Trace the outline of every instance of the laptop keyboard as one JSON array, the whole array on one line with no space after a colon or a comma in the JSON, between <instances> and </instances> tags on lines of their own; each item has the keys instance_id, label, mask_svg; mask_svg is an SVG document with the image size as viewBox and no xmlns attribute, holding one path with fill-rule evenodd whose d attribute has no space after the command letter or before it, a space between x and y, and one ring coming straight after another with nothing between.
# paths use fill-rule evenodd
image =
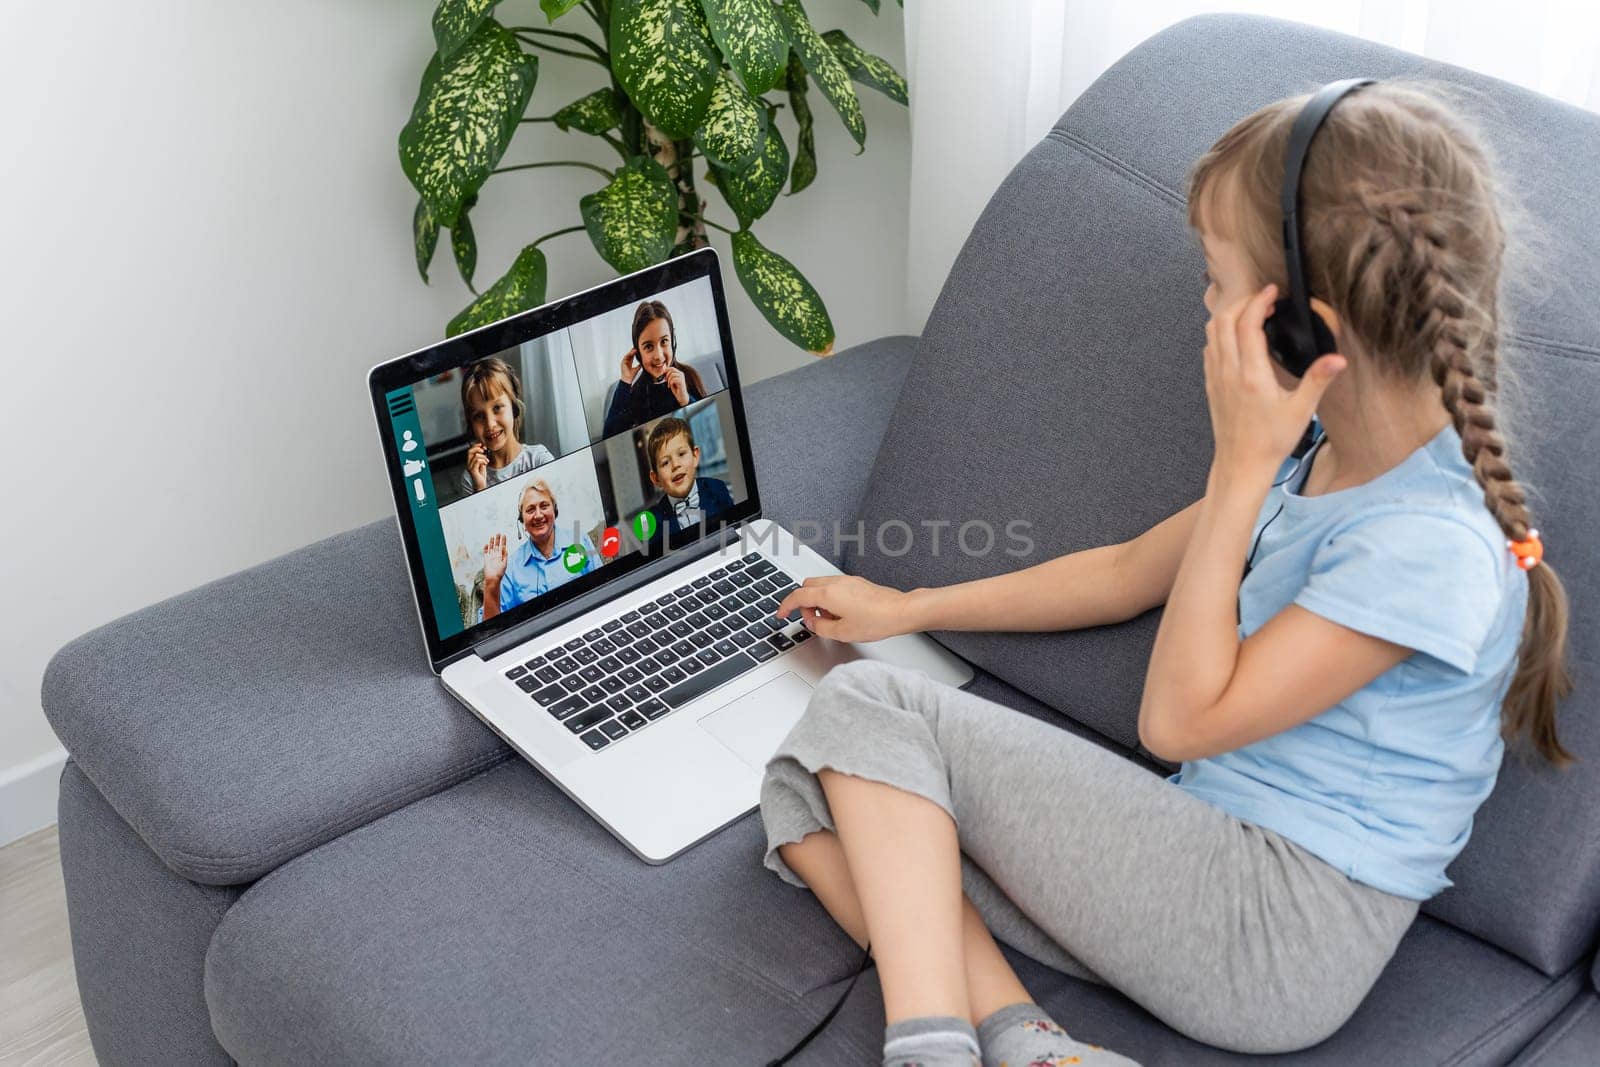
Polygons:
<instances>
[{"instance_id":1,"label":"laptop keyboard","mask_svg":"<svg viewBox=\"0 0 1600 1067\"><path fill-rule=\"evenodd\" d=\"M749 554L622 614L549 651L504 672L539 707L561 722L595 752L623 739L709 691L765 663L813 636L799 622L799 610L782 619L773 613L797 584L786 572L758 553Z\"/></svg>"}]
</instances>

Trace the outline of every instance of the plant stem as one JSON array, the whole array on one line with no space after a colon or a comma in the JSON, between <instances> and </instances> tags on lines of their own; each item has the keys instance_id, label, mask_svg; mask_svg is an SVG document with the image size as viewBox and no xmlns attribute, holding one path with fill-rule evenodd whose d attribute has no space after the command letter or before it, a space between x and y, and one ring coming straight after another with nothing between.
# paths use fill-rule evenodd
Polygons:
<instances>
[{"instance_id":1,"label":"plant stem","mask_svg":"<svg viewBox=\"0 0 1600 1067\"><path fill-rule=\"evenodd\" d=\"M573 232L583 231L586 227L579 225L557 230L546 234L536 239L532 244L534 246L554 237Z\"/></svg>"},{"instance_id":2,"label":"plant stem","mask_svg":"<svg viewBox=\"0 0 1600 1067\"><path fill-rule=\"evenodd\" d=\"M738 232L720 224L700 214L696 214L680 210L679 216L692 219L710 226L730 235Z\"/></svg>"},{"instance_id":3,"label":"plant stem","mask_svg":"<svg viewBox=\"0 0 1600 1067\"><path fill-rule=\"evenodd\" d=\"M547 116L543 117L525 117L519 120L520 123L528 123L551 122L555 121L555 116Z\"/></svg>"},{"instance_id":4,"label":"plant stem","mask_svg":"<svg viewBox=\"0 0 1600 1067\"><path fill-rule=\"evenodd\" d=\"M614 136L609 133L598 134L618 152L625 163L629 157L627 147L620 138Z\"/></svg>"},{"instance_id":5,"label":"plant stem","mask_svg":"<svg viewBox=\"0 0 1600 1067\"><path fill-rule=\"evenodd\" d=\"M612 180L614 176L612 172L596 164L579 161L550 161L546 162L537 162L505 167L495 168L491 173L496 174L548 166L575 166L593 170Z\"/></svg>"},{"instance_id":6,"label":"plant stem","mask_svg":"<svg viewBox=\"0 0 1600 1067\"><path fill-rule=\"evenodd\" d=\"M582 34L534 26L515 26L509 28L515 33L521 33L544 34L550 36L563 38L579 42L591 50L597 56L602 59L608 59L607 55L600 45Z\"/></svg>"},{"instance_id":7,"label":"plant stem","mask_svg":"<svg viewBox=\"0 0 1600 1067\"><path fill-rule=\"evenodd\" d=\"M529 38L518 34L518 39L524 43L547 52L595 63L609 69L609 65L606 61L591 54L559 48L544 43L536 38Z\"/></svg>"}]
</instances>

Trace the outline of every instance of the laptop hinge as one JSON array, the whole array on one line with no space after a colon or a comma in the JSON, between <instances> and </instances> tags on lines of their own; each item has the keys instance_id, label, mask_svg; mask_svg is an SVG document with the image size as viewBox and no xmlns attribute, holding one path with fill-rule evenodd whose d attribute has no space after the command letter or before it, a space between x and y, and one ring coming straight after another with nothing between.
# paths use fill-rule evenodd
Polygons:
<instances>
[{"instance_id":1,"label":"laptop hinge","mask_svg":"<svg viewBox=\"0 0 1600 1067\"><path fill-rule=\"evenodd\" d=\"M720 529L715 534L671 553L638 569L624 577L472 646L472 652L485 660L491 659L514 647L562 625L635 589L639 588L688 563L720 550L724 544L736 541L742 528L761 517L757 515Z\"/></svg>"}]
</instances>

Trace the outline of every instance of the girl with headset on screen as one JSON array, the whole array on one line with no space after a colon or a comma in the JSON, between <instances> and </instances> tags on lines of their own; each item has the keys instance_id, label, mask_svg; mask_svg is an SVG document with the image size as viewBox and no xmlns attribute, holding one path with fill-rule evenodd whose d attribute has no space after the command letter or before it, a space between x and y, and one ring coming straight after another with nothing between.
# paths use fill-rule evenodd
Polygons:
<instances>
[{"instance_id":1,"label":"girl with headset on screen","mask_svg":"<svg viewBox=\"0 0 1600 1067\"><path fill-rule=\"evenodd\" d=\"M609 437L703 399L707 391L696 369L678 360L675 328L670 314L662 301L650 300L640 303L635 311L631 329L633 346L621 359L619 379L603 422L602 436Z\"/></svg>"},{"instance_id":2,"label":"girl with headset on screen","mask_svg":"<svg viewBox=\"0 0 1600 1067\"><path fill-rule=\"evenodd\" d=\"M886 1009L885 1064L1125 1064L1124 1056L1078 1042L1031 1000L988 931L1079 979L1111 985L1184 1035L1242 1053L1281 1053L1322 1042L1357 1010L1425 900L1452 884L1445 874L1496 780L1506 741L1521 739L1558 767L1571 759L1556 736L1556 704L1567 691L1565 594L1547 561L1495 409L1501 268L1506 241L1491 167L1482 144L1451 109L1414 86L1353 81L1268 105L1232 127L1191 169L1187 210L1207 258L1205 382L1216 447L1204 497L1130 542L1072 553L1026 570L957 585L900 592L849 575L808 580L781 603L822 636L858 642L916 630L1062 630L1124 621L1164 603L1137 721L1143 745L1182 768L1166 780L1067 732L902 669L863 659L831 671L767 767L761 797L769 869L812 892L877 962ZM1292 455L1315 411L1319 431L1303 456Z\"/></svg>"},{"instance_id":3,"label":"girl with headset on screen","mask_svg":"<svg viewBox=\"0 0 1600 1067\"><path fill-rule=\"evenodd\" d=\"M495 357L487 357L468 365L463 371L461 393L463 417L474 443L467 450L464 469L459 477L462 495L470 495L554 460L554 455L541 443L526 444L522 440L525 410L521 379L509 363Z\"/></svg>"}]
</instances>

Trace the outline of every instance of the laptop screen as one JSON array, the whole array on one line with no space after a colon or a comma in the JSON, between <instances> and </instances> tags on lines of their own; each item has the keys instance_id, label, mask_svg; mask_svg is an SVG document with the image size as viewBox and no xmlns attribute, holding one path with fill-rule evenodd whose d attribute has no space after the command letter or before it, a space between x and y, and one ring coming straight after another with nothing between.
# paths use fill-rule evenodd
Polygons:
<instances>
[{"instance_id":1,"label":"laptop screen","mask_svg":"<svg viewBox=\"0 0 1600 1067\"><path fill-rule=\"evenodd\" d=\"M684 545L753 512L753 479L714 253L705 250L593 289L373 370L373 387L423 622L435 662Z\"/></svg>"}]
</instances>

